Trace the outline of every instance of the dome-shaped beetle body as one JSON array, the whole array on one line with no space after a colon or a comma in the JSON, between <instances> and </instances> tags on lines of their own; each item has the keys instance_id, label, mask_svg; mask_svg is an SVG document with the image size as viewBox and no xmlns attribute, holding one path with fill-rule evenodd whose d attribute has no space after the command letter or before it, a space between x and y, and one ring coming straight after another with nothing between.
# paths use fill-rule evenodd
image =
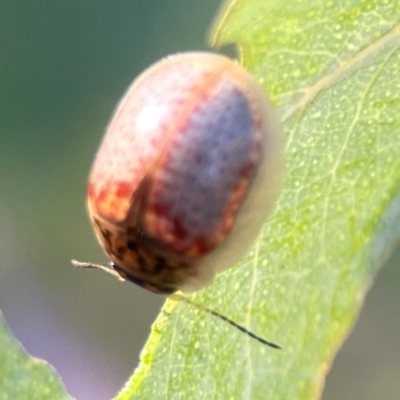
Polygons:
<instances>
[{"instance_id":1,"label":"dome-shaped beetle body","mask_svg":"<svg viewBox=\"0 0 400 400\"><path fill-rule=\"evenodd\" d=\"M91 219L99 241L114 264L114 268L124 277L154 292L170 293L176 290L193 291L210 282L216 272L231 265L249 245L261 227L277 196L282 169L281 133L275 112L257 82L238 64L225 57L209 53L186 53L169 57L153 65L133 82L115 111L93 165L89 180L88 205Z\"/></svg>"}]
</instances>

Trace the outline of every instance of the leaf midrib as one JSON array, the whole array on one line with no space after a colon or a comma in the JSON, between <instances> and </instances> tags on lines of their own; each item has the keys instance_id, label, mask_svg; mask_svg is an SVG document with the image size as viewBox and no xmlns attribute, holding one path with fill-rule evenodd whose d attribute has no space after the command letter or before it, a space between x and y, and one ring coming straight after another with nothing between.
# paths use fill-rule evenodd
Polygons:
<instances>
[{"instance_id":1,"label":"leaf midrib","mask_svg":"<svg viewBox=\"0 0 400 400\"><path fill-rule=\"evenodd\" d=\"M388 31L378 39L372 42L361 50L354 53L346 60L338 63L335 69L328 74L323 76L315 82L313 86L306 87L300 90L303 94L302 98L292 106L289 109L282 117L282 122L283 124L289 120L300 110L305 108L325 89L332 86L336 81L369 58L372 59L374 54L382 52L391 42L400 39L400 28L398 24L395 24L392 29Z\"/></svg>"}]
</instances>

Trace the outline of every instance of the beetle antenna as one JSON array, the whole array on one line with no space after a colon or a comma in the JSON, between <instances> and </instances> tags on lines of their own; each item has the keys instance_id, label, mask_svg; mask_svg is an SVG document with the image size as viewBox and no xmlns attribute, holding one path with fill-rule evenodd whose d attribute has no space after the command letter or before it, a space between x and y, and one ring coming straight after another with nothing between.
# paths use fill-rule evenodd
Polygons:
<instances>
[{"instance_id":1,"label":"beetle antenna","mask_svg":"<svg viewBox=\"0 0 400 400\"><path fill-rule=\"evenodd\" d=\"M243 326L239 324L222 314L205 306L191 300L187 297L181 294L175 293L171 293L167 297L172 300L178 302L182 301L204 312L211 314L220 319L226 322L237 329L254 339L263 344L275 349L282 349L279 345L268 341L261 337L255 334ZM99 269L108 273L112 275L121 281L125 281L124 277L120 275L120 273L114 269L103 265L87 262L82 262L75 260L71 260L73 266L80 268L91 269Z\"/></svg>"},{"instance_id":2,"label":"beetle antenna","mask_svg":"<svg viewBox=\"0 0 400 400\"><path fill-rule=\"evenodd\" d=\"M168 298L172 300L177 302L181 301L193 306L199 310L209 313L222 320L228 323L237 329L254 339L263 344L276 349L283 349L278 345L267 340L255 334L243 326L237 323L224 315L205 306L191 300L184 295L176 293L172 294L168 295Z\"/></svg>"},{"instance_id":3,"label":"beetle antenna","mask_svg":"<svg viewBox=\"0 0 400 400\"><path fill-rule=\"evenodd\" d=\"M121 281L125 281L125 279L115 270L113 268L102 265L89 262L81 262L73 259L71 262L74 267L86 269L99 269L115 277L119 280Z\"/></svg>"}]
</instances>

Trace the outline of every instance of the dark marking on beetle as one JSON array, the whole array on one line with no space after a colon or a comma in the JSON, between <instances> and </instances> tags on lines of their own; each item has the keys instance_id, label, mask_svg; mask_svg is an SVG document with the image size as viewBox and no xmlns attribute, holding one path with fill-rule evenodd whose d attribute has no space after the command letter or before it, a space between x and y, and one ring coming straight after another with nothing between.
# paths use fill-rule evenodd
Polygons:
<instances>
[{"instance_id":1,"label":"dark marking on beetle","mask_svg":"<svg viewBox=\"0 0 400 400\"><path fill-rule=\"evenodd\" d=\"M165 268L166 270L167 264L167 260L163 257L158 256L154 271L155 274L160 274Z\"/></svg>"},{"instance_id":2,"label":"dark marking on beetle","mask_svg":"<svg viewBox=\"0 0 400 400\"><path fill-rule=\"evenodd\" d=\"M126 243L126 245L129 250L136 251L138 248L137 244L134 240L128 239Z\"/></svg>"},{"instance_id":3,"label":"dark marking on beetle","mask_svg":"<svg viewBox=\"0 0 400 400\"><path fill-rule=\"evenodd\" d=\"M99 230L103 237L105 241L106 245L106 251L109 253L114 254L112 240L112 234L109 230L102 227L101 223L98 219L94 218L93 221L97 228Z\"/></svg>"},{"instance_id":4,"label":"dark marking on beetle","mask_svg":"<svg viewBox=\"0 0 400 400\"><path fill-rule=\"evenodd\" d=\"M142 278L140 278L126 271L113 262L112 267L125 279L145 289L153 292L159 294L167 294L165 295L171 294L177 291L177 289L173 287L163 286L158 285L148 281Z\"/></svg>"},{"instance_id":5,"label":"dark marking on beetle","mask_svg":"<svg viewBox=\"0 0 400 400\"><path fill-rule=\"evenodd\" d=\"M118 254L118 258L121 260L123 259L126 252L127 252L127 248L125 246L121 245L116 249L116 253Z\"/></svg>"},{"instance_id":6,"label":"dark marking on beetle","mask_svg":"<svg viewBox=\"0 0 400 400\"><path fill-rule=\"evenodd\" d=\"M137 253L136 253L139 264L140 269L144 272L148 272L148 266L145 259L141 254Z\"/></svg>"}]
</instances>

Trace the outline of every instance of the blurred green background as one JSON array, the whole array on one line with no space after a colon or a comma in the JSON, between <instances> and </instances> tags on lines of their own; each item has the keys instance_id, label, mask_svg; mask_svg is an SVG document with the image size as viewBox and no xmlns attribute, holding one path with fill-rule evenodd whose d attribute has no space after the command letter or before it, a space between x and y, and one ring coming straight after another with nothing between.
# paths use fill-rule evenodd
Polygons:
<instances>
[{"instance_id":1,"label":"blurred green background","mask_svg":"<svg viewBox=\"0 0 400 400\"><path fill-rule=\"evenodd\" d=\"M70 265L70 258L106 263L105 257L96 242L86 215L85 198L87 174L104 129L117 102L131 80L149 65L164 56L178 51L207 49L205 35L219 6L218 0L95 0L78 1L40 0L32 1L1 0L0 5L0 265L0 306L13 332L31 354L48 360L58 371L71 394L83 400L109 400L122 386L137 364L139 352L164 299L127 283L123 284L99 272L74 270ZM400 251L397 252L379 276L355 330L339 355L328 379L324 399L381 400L400 398L400 273L399 269Z\"/></svg>"}]
</instances>

